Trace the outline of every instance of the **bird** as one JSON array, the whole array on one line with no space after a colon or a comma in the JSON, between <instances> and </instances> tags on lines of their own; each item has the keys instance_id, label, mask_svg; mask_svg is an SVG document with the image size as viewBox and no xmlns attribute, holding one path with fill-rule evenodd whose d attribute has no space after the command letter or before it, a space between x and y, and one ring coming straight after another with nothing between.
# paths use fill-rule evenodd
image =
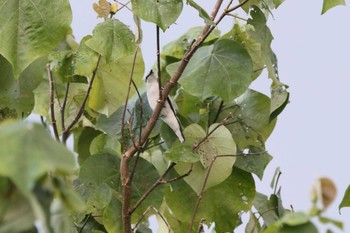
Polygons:
<instances>
[{"instance_id":1,"label":"bird","mask_svg":"<svg viewBox=\"0 0 350 233\"><path fill-rule=\"evenodd\" d=\"M178 138L182 144L185 140L184 136L183 136L179 122L176 116L175 110L172 104L171 100L168 96L161 111L160 116L161 120L165 123L171 128ZM152 70L151 70L149 74L145 77L146 83L146 93L149 105L154 112L154 108L155 109L159 99L159 86L158 81L155 75Z\"/></svg>"}]
</instances>

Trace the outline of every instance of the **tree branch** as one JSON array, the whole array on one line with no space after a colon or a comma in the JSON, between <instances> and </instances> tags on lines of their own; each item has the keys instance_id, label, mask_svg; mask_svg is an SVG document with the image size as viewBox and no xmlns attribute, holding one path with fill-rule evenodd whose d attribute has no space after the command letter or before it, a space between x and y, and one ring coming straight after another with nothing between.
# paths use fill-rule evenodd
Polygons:
<instances>
[{"instance_id":1,"label":"tree branch","mask_svg":"<svg viewBox=\"0 0 350 233\"><path fill-rule=\"evenodd\" d=\"M157 69L158 83L159 95L159 99L162 99L162 89L161 78L160 61L160 38L159 33L160 35L159 27L160 26L156 25L156 37L157 49L156 53L157 59Z\"/></svg>"},{"instance_id":2,"label":"tree branch","mask_svg":"<svg viewBox=\"0 0 350 233\"><path fill-rule=\"evenodd\" d=\"M59 141L61 141L60 140L57 127L55 115L54 104L54 97L55 85L53 76L52 72L50 68L50 64L47 64L47 69L50 82L49 81L50 85L50 113L52 125L55 137L56 140Z\"/></svg>"},{"instance_id":3,"label":"tree branch","mask_svg":"<svg viewBox=\"0 0 350 233\"><path fill-rule=\"evenodd\" d=\"M134 84L133 78L135 66L136 61L139 47L137 44L136 49L134 54L133 61L130 76L129 80L128 89L125 101L122 117L122 129L121 127L122 141L123 151L126 150L127 146L125 134L125 119L127 107L130 95L131 87L132 83L136 90L140 101L141 109L141 115L142 113L142 99L140 94L135 83ZM140 125L140 128L142 128L142 125ZM137 147L135 144L133 145L136 147ZM140 130L142 133L141 129Z\"/></svg>"},{"instance_id":4,"label":"tree branch","mask_svg":"<svg viewBox=\"0 0 350 233\"><path fill-rule=\"evenodd\" d=\"M159 210L152 206L149 206L139 219L135 225L135 228L134 226L133 230L137 229L138 226L144 218L148 212L152 209L158 214L167 227L168 228L168 232L170 233L171 231L170 232L170 227L163 215L161 214Z\"/></svg>"},{"instance_id":5,"label":"tree branch","mask_svg":"<svg viewBox=\"0 0 350 233\"><path fill-rule=\"evenodd\" d=\"M262 151L264 152L250 153L246 154L244 153L232 155L233 154L227 155L216 155L212 160L208 168L207 173L197 200L193 213L191 222L189 230L189 233L191 233L191 231L193 227L196 215L197 214L200 202L203 197L203 194L213 166L215 162L218 158L229 157L249 156L256 155L260 155L265 153L268 151Z\"/></svg>"},{"instance_id":6,"label":"tree branch","mask_svg":"<svg viewBox=\"0 0 350 233\"><path fill-rule=\"evenodd\" d=\"M69 126L63 131L62 136L62 142L65 144L68 137L72 128L78 121L82 115L84 111L85 106L91 90L92 88L93 83L96 76L97 70L99 66L101 59L101 55L99 55L98 58L96 66L94 70L86 93L82 103L77 113L77 114Z\"/></svg>"},{"instance_id":7,"label":"tree branch","mask_svg":"<svg viewBox=\"0 0 350 233\"><path fill-rule=\"evenodd\" d=\"M156 106L151 117L148 121L143 131L139 141L137 145L133 145L125 151L123 155L121 160L120 167L122 190L123 197L122 216L124 228L125 233L132 233L131 224L131 216L129 213L130 204L131 200L131 190L130 181L128 173L128 166L130 158L135 154L148 138L158 119L165 102L170 92L180 78L189 61L192 57L199 47L225 16L225 15L242 6L250 0L247 0L237 6L229 10L225 10L216 22L214 26L210 26L208 30L203 32L186 52L181 60L179 65L177 69L169 80L164 87L162 91L162 98L158 101ZM217 0L220 2L222 0ZM219 3L215 4L218 5Z\"/></svg>"},{"instance_id":8,"label":"tree branch","mask_svg":"<svg viewBox=\"0 0 350 233\"><path fill-rule=\"evenodd\" d=\"M129 211L131 215L138 207L151 193L155 188L162 184L164 184L176 181L183 178L187 176L192 172L193 164L191 164L191 166L189 170L184 174L178 177L173 178L168 180L165 180L164 178L171 170L176 164L177 163L171 163L167 169L153 185L146 191L138 201L131 209L130 211Z\"/></svg>"},{"instance_id":9,"label":"tree branch","mask_svg":"<svg viewBox=\"0 0 350 233\"><path fill-rule=\"evenodd\" d=\"M66 105L68 97L69 90L70 84L71 83L67 82L65 95L63 103L60 109L61 117L61 127L63 132L65 129L65 115L64 117Z\"/></svg>"}]
</instances>

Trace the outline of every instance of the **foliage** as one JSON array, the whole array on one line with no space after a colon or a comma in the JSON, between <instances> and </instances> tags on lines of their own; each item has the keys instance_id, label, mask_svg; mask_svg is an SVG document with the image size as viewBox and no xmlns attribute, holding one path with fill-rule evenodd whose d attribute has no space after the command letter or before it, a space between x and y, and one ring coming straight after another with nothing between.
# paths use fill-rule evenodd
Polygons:
<instances>
[{"instance_id":1,"label":"foliage","mask_svg":"<svg viewBox=\"0 0 350 233\"><path fill-rule=\"evenodd\" d=\"M330 180L323 178L313 190L312 206L309 213L295 212L282 206L281 190L278 184L279 170L273 182L273 193L268 196L258 192L255 187L254 175L261 180L272 156L266 152L265 144L274 129L279 114L283 112L289 100L288 86L280 81L277 68L277 58L271 47L273 36L267 25L268 15L282 4L284 0L241 0L236 7L229 0L224 10L217 8L209 15L196 1L166 0L133 0L125 5L100 0L93 5L98 17L104 18L104 22L97 24L92 34L84 37L79 43L74 41L70 27L72 15L68 0L44 1L10 1L0 0L0 88L0 232L37 232L37 224L45 232L149 232L148 216L156 214L160 232L199 232L203 226L215 224L214 232L231 232L241 225L242 214L249 212L250 220L245 226L246 232L318 232L313 222L316 218L322 223L330 223L341 229L342 223L323 216L324 211L334 199L335 187ZM145 73L141 44L142 27L137 26L135 34L119 15L119 11L131 9L137 25L140 19L154 24L164 32L176 22L184 7L192 7L203 20L204 26L189 29L184 35L163 47L155 65L163 83L162 98L153 112L148 105L142 78ZM181 144L169 126L158 120L164 100L169 96L173 99L186 141ZM271 96L249 88L251 83L264 77L264 68L271 81ZM232 17L234 22L231 30L222 34L216 27L224 17ZM322 13L344 1L325 0ZM40 115L42 124L33 123L24 119L32 113ZM349 207L349 193L348 189L339 208ZM65 146L70 135L74 145L74 154ZM246 11L240 17L235 16L239 7Z\"/></svg>"}]
</instances>

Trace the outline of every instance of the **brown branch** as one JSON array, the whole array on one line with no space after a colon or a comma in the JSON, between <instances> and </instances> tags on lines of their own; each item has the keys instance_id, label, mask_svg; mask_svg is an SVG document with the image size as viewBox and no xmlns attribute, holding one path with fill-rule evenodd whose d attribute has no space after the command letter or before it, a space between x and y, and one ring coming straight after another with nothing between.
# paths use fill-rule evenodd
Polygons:
<instances>
[{"instance_id":1,"label":"brown branch","mask_svg":"<svg viewBox=\"0 0 350 233\"><path fill-rule=\"evenodd\" d=\"M120 169L122 189L123 198L122 215L122 219L125 233L132 233L131 222L131 216L129 211L131 199L131 189L129 175L129 171L128 167L129 161L144 143L148 138L158 119L165 102L170 92L180 78L187 65L189 61L202 43L209 35L226 15L237 8L231 8L233 9L225 10L216 22L214 26L210 26L208 30L203 32L186 52L181 60L179 65L177 69L169 80L164 87L162 91L162 97L157 103L152 115L148 121L143 131L140 139L137 145L133 145L125 151L122 157L120 165ZM250 0L247 0L235 7L239 8L243 5Z\"/></svg>"},{"instance_id":2,"label":"brown branch","mask_svg":"<svg viewBox=\"0 0 350 233\"><path fill-rule=\"evenodd\" d=\"M60 141L59 135L56 122L54 106L54 96L55 86L54 79L50 66L50 64L47 64L47 69L48 75L50 82L49 81L50 85L50 113L52 125L56 141Z\"/></svg>"},{"instance_id":3,"label":"brown branch","mask_svg":"<svg viewBox=\"0 0 350 233\"><path fill-rule=\"evenodd\" d=\"M138 226L145 217L148 212L152 209L158 214L165 224L167 226L168 230L169 233L171 232L170 229L170 227L163 215L161 214L159 210L152 206L149 206L140 217L139 219L132 230L138 229L137 228Z\"/></svg>"},{"instance_id":4,"label":"brown branch","mask_svg":"<svg viewBox=\"0 0 350 233\"><path fill-rule=\"evenodd\" d=\"M140 142L142 133L142 127L143 129L142 124L143 111L142 102L142 98L138 89L133 79L132 78L132 83L137 93L140 103L140 117L139 122L140 120L139 133L139 144L140 146Z\"/></svg>"},{"instance_id":5,"label":"brown branch","mask_svg":"<svg viewBox=\"0 0 350 233\"><path fill-rule=\"evenodd\" d=\"M202 139L194 146L193 145L193 149L194 151L198 149L200 145L206 141L210 135L216 131L217 129L223 125L227 124L230 118L231 120L232 116L232 113L231 113L226 117L217 125Z\"/></svg>"},{"instance_id":6,"label":"brown branch","mask_svg":"<svg viewBox=\"0 0 350 233\"><path fill-rule=\"evenodd\" d=\"M206 176L199 194L198 197L193 213L190 226L189 229L189 233L191 233L191 231L193 227L196 215L197 214L200 202L202 200L204 191L207 183L213 166L215 162L218 158L229 157L247 156L256 155L260 155L266 153L266 151L262 151L264 152L248 153L249 154L242 153L238 154L222 155L216 155L212 160L208 168Z\"/></svg>"},{"instance_id":7,"label":"brown branch","mask_svg":"<svg viewBox=\"0 0 350 233\"><path fill-rule=\"evenodd\" d=\"M184 174L178 177L173 178L168 180L165 180L164 178L171 170L176 164L177 163L171 163L167 169L153 185L144 193L138 201L131 209L130 211L129 211L131 215L138 207L151 193L155 188L162 184L164 184L176 181L183 178L187 176L192 172L193 164L191 164L191 166L189 170Z\"/></svg>"},{"instance_id":8,"label":"brown branch","mask_svg":"<svg viewBox=\"0 0 350 233\"><path fill-rule=\"evenodd\" d=\"M71 83L67 82L65 96L63 102L63 103L60 109L61 117L61 127L63 132L65 129L65 118L64 114L65 114L66 105L68 97L69 90L70 86L70 84Z\"/></svg>"},{"instance_id":9,"label":"brown branch","mask_svg":"<svg viewBox=\"0 0 350 233\"><path fill-rule=\"evenodd\" d=\"M63 131L62 136L62 142L65 144L68 137L70 133L70 131L73 127L78 121L82 115L84 111L85 106L91 90L92 88L93 83L96 76L97 70L99 66L101 59L101 55L99 55L98 58L96 66L94 70L86 93L82 103L75 117L67 128Z\"/></svg>"},{"instance_id":10,"label":"brown branch","mask_svg":"<svg viewBox=\"0 0 350 233\"><path fill-rule=\"evenodd\" d=\"M127 146L125 134L124 130L125 126L125 120L126 112L130 94L131 89L131 85L133 84L139 96L140 101L142 101L141 99L140 93L139 93L137 88L134 82L133 81L133 77L135 66L136 61L139 47L137 46L134 54L132 66L129 81L127 95L126 95L124 107L122 117L122 129L121 127L122 141L123 151L126 150ZM135 148L139 148L135 145L134 146ZM142 102L140 104L142 106ZM142 108L141 106L141 110Z\"/></svg>"},{"instance_id":11,"label":"brown branch","mask_svg":"<svg viewBox=\"0 0 350 233\"><path fill-rule=\"evenodd\" d=\"M131 214L135 211L138 206L144 201L155 188L160 184L159 181L164 179L164 178L171 170L176 164L177 163L171 163L167 169L153 185L146 191L138 201L131 209L129 212Z\"/></svg>"}]
</instances>

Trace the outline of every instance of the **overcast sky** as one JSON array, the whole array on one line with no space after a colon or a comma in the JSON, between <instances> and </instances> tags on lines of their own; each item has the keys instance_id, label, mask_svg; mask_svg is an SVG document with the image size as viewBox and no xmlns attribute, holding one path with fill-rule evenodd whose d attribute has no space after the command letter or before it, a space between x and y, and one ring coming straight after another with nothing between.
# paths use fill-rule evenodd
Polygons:
<instances>
[{"instance_id":1,"label":"overcast sky","mask_svg":"<svg viewBox=\"0 0 350 233\"><path fill-rule=\"evenodd\" d=\"M280 166L283 173L280 180L284 205L288 207L293 204L294 210L308 211L310 205L310 190L313 183L320 177L325 176L335 180L338 190L338 195L336 201L325 214L328 216L343 221L345 225L345 232L350 232L350 223L346 223L350 218L350 208L342 209L342 215L338 215L338 206L346 188L350 183L350 154L346 146L350 143L350 113L349 109L350 91L350 79L348 74L350 67L350 6L334 8L321 17L322 0L287 0L277 10L273 11L274 19L270 18L268 22L274 38L272 46L278 58L279 64L279 73L282 82L290 86L289 90L291 94L290 103L279 118L275 129L267 144L267 149L274 157L273 161L267 167L263 182L257 181L258 191L268 194L270 192L269 185L276 167ZM84 36L92 33L94 26L102 20L96 20L96 15L91 8L93 0L70 0L72 5L74 17L73 26L74 35L78 41ZM178 21L161 38L163 45L181 35L191 27L202 25L202 20L192 16L193 11L186 10ZM150 36L149 31L154 32L154 25L144 23L145 37L143 43L143 53L146 63L146 69L150 69L155 60L155 52L154 33ZM265 78L261 78L251 87L268 94L270 81ZM130 18L122 13L118 18L125 22L130 22ZM202 0L197 2L201 5L210 5L215 2ZM224 31L232 25L227 22L219 28Z\"/></svg>"}]
</instances>

